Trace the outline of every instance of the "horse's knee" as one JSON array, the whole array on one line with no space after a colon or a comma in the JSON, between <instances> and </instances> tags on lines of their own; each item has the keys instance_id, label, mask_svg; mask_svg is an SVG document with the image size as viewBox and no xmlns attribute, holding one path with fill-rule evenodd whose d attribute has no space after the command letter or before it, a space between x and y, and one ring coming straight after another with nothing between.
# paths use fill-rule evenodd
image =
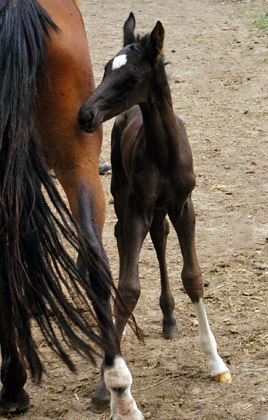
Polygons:
<instances>
[{"instance_id":1,"label":"horse's knee","mask_svg":"<svg viewBox=\"0 0 268 420\"><path fill-rule=\"evenodd\" d=\"M191 273L184 268L181 275L182 281L186 292L192 301L193 302L198 302L200 298L204 297L203 296L204 288L203 282L202 275L200 271L196 273Z\"/></svg>"}]
</instances>

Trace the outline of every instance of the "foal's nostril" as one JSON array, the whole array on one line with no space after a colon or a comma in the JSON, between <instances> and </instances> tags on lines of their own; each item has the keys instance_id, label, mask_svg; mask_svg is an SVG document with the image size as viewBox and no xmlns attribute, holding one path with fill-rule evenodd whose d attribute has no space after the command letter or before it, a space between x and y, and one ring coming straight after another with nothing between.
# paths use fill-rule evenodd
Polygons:
<instances>
[{"instance_id":1,"label":"foal's nostril","mask_svg":"<svg viewBox=\"0 0 268 420\"><path fill-rule=\"evenodd\" d=\"M93 111L85 111L81 108L78 115L78 122L80 127L86 131L88 131L91 127L92 123L94 119L94 115Z\"/></svg>"}]
</instances>

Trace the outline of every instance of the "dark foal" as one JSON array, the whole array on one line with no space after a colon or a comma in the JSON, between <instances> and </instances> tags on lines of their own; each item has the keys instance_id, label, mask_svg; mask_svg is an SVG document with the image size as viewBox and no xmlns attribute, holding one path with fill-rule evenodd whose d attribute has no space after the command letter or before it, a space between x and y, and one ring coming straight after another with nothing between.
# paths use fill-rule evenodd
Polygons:
<instances>
[{"instance_id":1,"label":"dark foal","mask_svg":"<svg viewBox=\"0 0 268 420\"><path fill-rule=\"evenodd\" d=\"M104 121L118 114L112 133L112 191L118 221L115 230L120 257L119 291L130 311L133 311L140 295L140 284L138 274L138 266L141 247L147 233L150 233L158 258L161 274L161 289L160 304L163 314L163 333L165 338L174 338L177 334L177 325L173 314L174 302L168 281L165 252L169 226L166 217L168 215L177 233L184 261L181 278L186 291L194 305L199 323L200 343L201 348L207 356L212 377L221 382L227 382L231 380L230 372L218 354L216 342L208 323L203 301L203 283L195 248L195 215L191 195L195 182L191 151L183 123L174 113L162 55L164 32L162 24L158 21L152 32L139 40L134 36L135 22L134 17L131 13L124 26L124 48L106 65L103 80L91 97L80 110L79 119L80 126L87 132L92 132ZM116 319L116 331L120 341L127 319L125 311L121 308Z\"/></svg>"}]
</instances>

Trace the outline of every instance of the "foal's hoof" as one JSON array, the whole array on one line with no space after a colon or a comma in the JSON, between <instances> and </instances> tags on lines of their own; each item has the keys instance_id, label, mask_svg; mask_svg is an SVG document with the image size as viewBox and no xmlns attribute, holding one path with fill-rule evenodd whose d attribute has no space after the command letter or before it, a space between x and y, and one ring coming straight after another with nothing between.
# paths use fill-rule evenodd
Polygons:
<instances>
[{"instance_id":1,"label":"foal's hoof","mask_svg":"<svg viewBox=\"0 0 268 420\"><path fill-rule=\"evenodd\" d=\"M30 403L30 401L28 393L24 390L22 390L19 395L16 401L10 401L2 397L2 391L0 394L0 414L6 414L18 412L22 412L26 411L29 407Z\"/></svg>"},{"instance_id":2,"label":"foal's hoof","mask_svg":"<svg viewBox=\"0 0 268 420\"><path fill-rule=\"evenodd\" d=\"M163 322L163 337L166 339L173 339L177 337L178 335L178 329L175 319L173 323L165 324L167 323Z\"/></svg>"},{"instance_id":3,"label":"foal's hoof","mask_svg":"<svg viewBox=\"0 0 268 420\"><path fill-rule=\"evenodd\" d=\"M172 339L177 338L178 334L178 328L176 327L171 327L173 328L169 328L163 329L163 337L166 339Z\"/></svg>"},{"instance_id":4,"label":"foal's hoof","mask_svg":"<svg viewBox=\"0 0 268 420\"><path fill-rule=\"evenodd\" d=\"M220 373L220 374L213 377L214 380L221 383L231 383L232 381L231 375L229 371L225 371L227 372Z\"/></svg>"}]
</instances>

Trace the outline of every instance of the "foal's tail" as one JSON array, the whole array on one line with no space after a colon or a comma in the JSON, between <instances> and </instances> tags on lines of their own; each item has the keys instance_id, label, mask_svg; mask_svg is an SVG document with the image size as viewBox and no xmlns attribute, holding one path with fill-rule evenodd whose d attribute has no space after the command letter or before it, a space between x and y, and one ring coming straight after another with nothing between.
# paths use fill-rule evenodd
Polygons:
<instances>
[{"instance_id":1,"label":"foal's tail","mask_svg":"<svg viewBox=\"0 0 268 420\"><path fill-rule=\"evenodd\" d=\"M98 311L103 311L86 279L79 273L73 260L66 250L67 245L77 250L82 248L90 270L99 276L103 287L108 294L112 282L109 267L103 255L98 255L86 240L79 242L76 228L69 212L62 200L42 160L39 150L39 140L33 124L32 113L37 100L38 85L41 81L46 69L46 44L50 38L50 30L59 30L36 0L0 0L0 7L0 320L5 329L11 324L15 330L16 342L19 352L26 357L33 376L40 380L42 372L42 365L39 358L36 344L31 334L30 321L31 316L36 320L47 342L73 371L74 366L67 353L65 343L93 360L100 347L107 345L100 338L95 328L96 316L87 299L88 296ZM49 207L41 190L41 183L54 208ZM2 302L9 306L9 314L4 313ZM81 307L87 310L81 312Z\"/></svg>"}]
</instances>

